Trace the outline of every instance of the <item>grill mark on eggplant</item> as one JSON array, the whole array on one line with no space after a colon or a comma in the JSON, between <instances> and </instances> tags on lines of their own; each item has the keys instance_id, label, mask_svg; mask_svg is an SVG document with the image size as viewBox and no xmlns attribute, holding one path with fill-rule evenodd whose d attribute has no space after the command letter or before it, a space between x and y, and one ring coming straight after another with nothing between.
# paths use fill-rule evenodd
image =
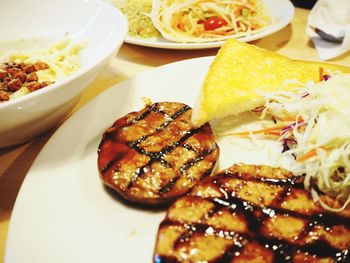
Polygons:
<instances>
[{"instance_id":1,"label":"grill mark on eggplant","mask_svg":"<svg viewBox=\"0 0 350 263\"><path fill-rule=\"evenodd\" d=\"M255 228L249 227L249 232L238 233L224 228L215 228L214 226L202 223L184 223L168 220L161 222L160 229L164 227L173 226L185 227L188 230L182 234L174 243L174 249L185 242L190 242L191 237L195 234L204 236L208 234L208 229L210 229L210 233L217 236L222 237L224 236L231 239L239 237L248 242L257 241L262 247L269 248L274 254L274 262L292 262L293 254L299 251L311 254L321 258L328 257L335 258L337 262L345 262L349 257L349 253L345 250L338 249L329 244L326 240L322 239L309 243L300 245L291 243L288 241L277 238L260 235L254 235ZM216 262L231 262L229 261L221 261L225 258L232 259L226 255L232 250L237 251L237 243L233 243L219 259L213 261ZM251 217L253 215L245 212L249 210L234 211L236 212L240 212L244 214L246 220L251 221L260 221L255 216ZM231 211L232 207L223 206ZM217 202L217 204L222 204L221 202ZM167 262L166 260L161 262Z\"/></svg>"},{"instance_id":2,"label":"grill mark on eggplant","mask_svg":"<svg viewBox=\"0 0 350 263\"><path fill-rule=\"evenodd\" d=\"M200 128L195 128L197 129L192 129L190 130L183 136L177 141L176 141L171 145L165 147L158 152L150 152L145 150L137 145L130 145L130 147L138 152L143 154L149 157L150 159L146 166L151 166L154 162L159 162L163 164L163 162L167 163L167 161L163 159L164 156L169 153L173 150L180 145L194 134L200 130ZM129 190L133 185L144 173L144 169L140 170L140 172L136 172L133 177L130 181L127 187Z\"/></svg>"},{"instance_id":3,"label":"grill mark on eggplant","mask_svg":"<svg viewBox=\"0 0 350 263\"><path fill-rule=\"evenodd\" d=\"M248 211L255 211L261 209L264 214L286 215L290 216L304 220L308 220L308 222L315 222L313 223L327 227L338 225L343 225L350 229L350 219L337 214L334 214L330 212L318 213L316 212L310 215L282 208L279 206L260 206L250 203L250 202L240 198L232 196L228 193L228 198L223 199L219 198L207 199L212 201L216 205L223 207L225 207L233 212L237 210ZM234 206L230 205L234 203Z\"/></svg>"},{"instance_id":4,"label":"grill mark on eggplant","mask_svg":"<svg viewBox=\"0 0 350 263\"><path fill-rule=\"evenodd\" d=\"M166 185L159 189L159 194L162 195L163 195L171 190L174 186L180 177L181 176L177 176L175 177L170 179Z\"/></svg>"},{"instance_id":5,"label":"grill mark on eggplant","mask_svg":"<svg viewBox=\"0 0 350 263\"><path fill-rule=\"evenodd\" d=\"M189 130L185 135L171 145L163 148L158 152L150 152L145 150L141 147L139 145L148 138L163 130L172 123L175 119L179 117L186 112L191 109L188 105L184 105L182 108L169 117L167 121L163 122L160 126L156 128L154 133L148 134L137 139L137 140L127 143L128 147L150 158L150 160L147 164L140 168L136 171L134 176L128 184L127 188L130 189L133 185L147 170L153 163L158 162L167 167L171 167L170 163L163 159L164 155L169 153L201 129L202 128L193 129ZM160 111L158 107L158 103L150 105L148 109L137 117L126 123L123 127L129 126L135 124L140 121L147 117L150 113L155 112L162 113L163 115L167 115L162 111ZM180 170L182 174L196 163L204 159L204 157L208 155L216 149L216 145L214 143L213 147L202 153L196 158L189 161L182 167L181 166ZM159 190L159 193L162 195L170 191L180 176L171 179L167 185ZM114 164L122 159L125 155L119 155L114 158L102 169L101 173L103 174L111 168ZM194 151L193 147L187 144L185 144L184 148Z\"/></svg>"},{"instance_id":6,"label":"grill mark on eggplant","mask_svg":"<svg viewBox=\"0 0 350 263\"><path fill-rule=\"evenodd\" d=\"M131 120L127 121L128 120L124 117L113 124L113 126L109 129L113 129L110 133L107 129L103 136L104 140L101 140L101 141L98 147L98 154L101 150L102 146L107 140L114 141L115 136L115 132L119 130L115 130L115 127L118 121L122 122L121 128L127 127L132 125L145 118L151 113L154 112L158 112L158 103L153 103L155 104L150 105L144 112L135 118ZM101 171L102 174L106 173L115 163L119 161L125 157L126 153L122 154L119 154L103 167ZM144 137L143 135L141 138Z\"/></svg>"},{"instance_id":7,"label":"grill mark on eggplant","mask_svg":"<svg viewBox=\"0 0 350 263\"><path fill-rule=\"evenodd\" d=\"M193 152L198 153L198 152L192 145L185 143L181 146L184 148L188 150L188 151L192 151Z\"/></svg>"},{"instance_id":8,"label":"grill mark on eggplant","mask_svg":"<svg viewBox=\"0 0 350 263\"><path fill-rule=\"evenodd\" d=\"M188 107L190 106L184 105L181 109L176 112L171 116L168 118L169 119L160 125L160 126L155 129L155 132L141 137L133 142L130 142L128 143L129 147L139 151L140 153L148 155L146 153L142 152L142 148L139 147L139 144L144 141L151 136L156 134L163 130L169 125L177 118L179 117L186 112L192 108ZM167 114L161 111L157 110L156 112L161 113L164 115L168 115ZM134 124L138 121L136 121L132 123Z\"/></svg>"},{"instance_id":9,"label":"grill mark on eggplant","mask_svg":"<svg viewBox=\"0 0 350 263\"><path fill-rule=\"evenodd\" d=\"M143 149L139 147L139 144L145 140L150 136L156 133L161 131L165 128L174 120L181 115L192 108L188 107L190 106L184 105L180 110L176 112L165 122L161 124L161 126L156 128L156 132L148 135L142 136L136 140L127 144L130 148L135 150L151 158L157 158L159 153L154 153L143 151ZM153 103L155 104L150 105L146 111L130 121L125 123L121 128L133 125L147 117L150 113L155 112L162 113L163 115L166 114L158 109L158 103ZM101 173L103 174L113 166L117 162L122 158L115 157L102 169ZM106 139L113 140L115 133L106 133ZM169 168L169 164L164 160L161 161ZM99 150L99 152L101 148L101 144Z\"/></svg>"},{"instance_id":10,"label":"grill mark on eggplant","mask_svg":"<svg viewBox=\"0 0 350 263\"><path fill-rule=\"evenodd\" d=\"M293 262L293 255L299 251L313 255L320 258L332 257L337 262L349 262L350 256L348 249L342 250L333 246L320 236L319 239L311 243L300 245L278 238L264 236L261 231L262 222L272 214L275 216L285 215L306 220L306 229L300 232L297 238L301 238L306 235L317 225L330 228L337 225L342 225L350 230L350 219L335 213L327 212L319 213L315 212L310 215L297 212L282 208L281 205L292 189L299 189L300 184L288 184L288 179L274 179L271 185L275 185L284 187L282 191L274 198L269 206L260 206L253 204L246 200L233 195L219 183L220 179L232 177L237 178L238 174L232 173L219 173L210 181L216 186L226 193L224 198L205 198L189 195L190 198L199 198L213 203L214 207L207 212L202 218L213 216L217 211L223 208L241 215L245 218L249 231L243 233L239 233L205 224L201 223L181 223L167 219L161 223L160 228L172 225L183 227L187 229L174 243L174 249L184 242L190 242L191 235L207 235L207 229L211 228L211 233L218 235L224 233L229 236L234 234L238 234L242 238L250 242L255 241L272 252L274 256L274 262ZM220 257L210 262L230 262L233 253L239 251L240 247L233 243ZM269 184L270 180L263 178L253 177L245 180ZM255 212L261 212L262 217L257 217ZM168 262L166 260L160 262Z\"/></svg>"},{"instance_id":11,"label":"grill mark on eggplant","mask_svg":"<svg viewBox=\"0 0 350 263\"><path fill-rule=\"evenodd\" d=\"M212 145L215 147L212 147L206 150L201 153L195 158L188 161L180 168L180 172L183 173L184 173L189 169L195 164L203 160L204 160L205 157L209 155L216 149L215 145Z\"/></svg>"},{"instance_id":12,"label":"grill mark on eggplant","mask_svg":"<svg viewBox=\"0 0 350 263\"><path fill-rule=\"evenodd\" d=\"M173 114L167 121L163 123L158 127L157 127L155 132L141 137L133 142L129 142L128 145L130 148L136 150L136 151L149 157L152 159L158 159L163 155L167 153L177 146L179 145L175 143L174 142L173 148L166 149L167 147L163 148L161 151L157 152L150 152L145 150L139 146L141 142L145 141L148 138L163 130L177 118L179 117L187 111L191 109L188 105L184 105L181 109ZM197 130L191 130L187 133L193 133Z\"/></svg>"},{"instance_id":13,"label":"grill mark on eggplant","mask_svg":"<svg viewBox=\"0 0 350 263\"><path fill-rule=\"evenodd\" d=\"M182 176L177 176L175 177L170 179L168 183L159 190L159 194L162 195L163 195L171 190L175 184L181 177ZM203 174L203 178L204 178L210 175L213 169L214 168L209 168L211 169L207 169ZM212 163L211 166L213 167Z\"/></svg>"},{"instance_id":14,"label":"grill mark on eggplant","mask_svg":"<svg viewBox=\"0 0 350 263\"><path fill-rule=\"evenodd\" d=\"M269 185L283 186L296 188L299 189L305 189L303 181L304 181L304 176L293 176L289 178L278 179L274 178L267 178L256 176L252 176L248 178L242 176L240 173L236 172L227 171L222 173L219 173L215 176L219 176L227 178L235 178L240 179L245 181L260 182Z\"/></svg>"},{"instance_id":15,"label":"grill mark on eggplant","mask_svg":"<svg viewBox=\"0 0 350 263\"><path fill-rule=\"evenodd\" d=\"M215 163L213 162L210 163L211 168L207 169L203 174L203 178L208 177L210 174L211 176L212 171L213 171Z\"/></svg>"},{"instance_id":16,"label":"grill mark on eggplant","mask_svg":"<svg viewBox=\"0 0 350 263\"><path fill-rule=\"evenodd\" d=\"M160 103L155 103L153 104L148 106L146 110L141 114L133 119L129 120L125 120L123 126L122 124L120 128L128 127L129 126L133 125L142 120L146 118L151 112L160 113L164 115L168 115L166 113L158 108L159 104ZM162 130L168 126L173 120L180 116L187 111L191 109L188 105L184 105L181 109L173 114L168 120L161 124L161 126L156 128L156 132L158 132ZM115 136L114 132L108 132L103 135L108 139L112 141ZM132 142L138 144L140 143L146 139L153 134L150 134L146 136L142 136L134 142ZM99 152L101 148L101 143L98 148ZM116 124L117 122L113 124L112 129Z\"/></svg>"},{"instance_id":17,"label":"grill mark on eggplant","mask_svg":"<svg viewBox=\"0 0 350 263\"><path fill-rule=\"evenodd\" d=\"M98 166L101 179L105 184L118 192L121 196L130 201L153 204L168 203L172 201L177 197L184 194L190 190L198 180L210 174L218 158L219 150L210 126L208 122L199 128L190 127L190 120L191 108L185 104L174 102L160 102L150 105L138 112L131 112L115 121L113 125L105 131L98 148ZM184 184L173 186L180 177ZM166 141L162 141L163 135ZM156 178L151 178L154 174ZM203 162L203 165L197 164Z\"/></svg>"},{"instance_id":18,"label":"grill mark on eggplant","mask_svg":"<svg viewBox=\"0 0 350 263\"><path fill-rule=\"evenodd\" d=\"M129 121L127 126L129 126L138 122L147 117L150 113L155 112L159 112L158 105L158 103L155 103L153 104L149 106L148 106L147 110L135 118Z\"/></svg>"},{"instance_id":19,"label":"grill mark on eggplant","mask_svg":"<svg viewBox=\"0 0 350 263\"><path fill-rule=\"evenodd\" d=\"M116 163L121 160L126 156L126 153L120 153L118 154L109 162L102 168L101 173L104 174Z\"/></svg>"},{"instance_id":20,"label":"grill mark on eggplant","mask_svg":"<svg viewBox=\"0 0 350 263\"><path fill-rule=\"evenodd\" d=\"M166 154L170 153L171 151L177 147L182 143L185 141L198 131L201 128L196 128L198 129L192 129L186 132L184 136L181 137L178 141L174 141L172 144L165 147L159 151L157 152L151 152L146 150L139 146L139 143L132 142L128 143L128 146L132 149L142 154L147 156L152 159L159 159Z\"/></svg>"},{"instance_id":21,"label":"grill mark on eggplant","mask_svg":"<svg viewBox=\"0 0 350 263\"><path fill-rule=\"evenodd\" d=\"M189 160L179 169L181 174L173 178L165 185L161 188L159 190L159 194L162 195L163 195L171 190L175 184L181 177L189 169L197 163L203 160L204 160L204 158L212 153L216 148L217 147L212 147L204 151L194 158ZM209 169L203 174L203 178L204 177L208 176L208 172L210 174L212 170L212 169L213 168Z\"/></svg>"},{"instance_id":22,"label":"grill mark on eggplant","mask_svg":"<svg viewBox=\"0 0 350 263\"><path fill-rule=\"evenodd\" d=\"M229 247L226 251L226 253L221 256L220 256L212 261L210 262L213 263L230 263L232 262L232 258L235 254L236 253L240 253L243 247L243 245L241 242L237 241L235 241L234 244Z\"/></svg>"},{"instance_id":23,"label":"grill mark on eggplant","mask_svg":"<svg viewBox=\"0 0 350 263\"><path fill-rule=\"evenodd\" d=\"M201 223L185 224L179 222L167 220L169 221L163 221L159 228L166 226L175 226L184 227L188 230L182 234L174 243L173 249L175 249L186 242L191 242L191 238L194 234L202 236L208 235L208 229L210 229L210 234L219 237L224 237L232 240L234 243L226 249L225 254L212 262L226 262L220 260L227 258L227 254L231 254L230 251L237 251L237 248L241 249L242 248L236 241L241 241L241 243L252 242L254 241L259 243L263 247L270 249L274 254L274 262L292 262L293 254L299 251L322 258L328 257L335 258L337 262L345 262L344 260L349 258L348 250L343 250L335 248L323 239L317 240L313 242L300 245L291 243L285 240L282 240L278 238L262 236L257 236L251 233L247 232L240 233L225 229L226 228L214 228L213 226Z\"/></svg>"}]
</instances>

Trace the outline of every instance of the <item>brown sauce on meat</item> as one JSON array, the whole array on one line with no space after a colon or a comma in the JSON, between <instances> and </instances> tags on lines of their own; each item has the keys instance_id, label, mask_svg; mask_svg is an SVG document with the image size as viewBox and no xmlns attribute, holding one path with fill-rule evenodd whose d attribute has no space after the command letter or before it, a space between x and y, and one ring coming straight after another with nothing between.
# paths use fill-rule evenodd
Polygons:
<instances>
[{"instance_id":1,"label":"brown sauce on meat","mask_svg":"<svg viewBox=\"0 0 350 263\"><path fill-rule=\"evenodd\" d=\"M182 131L183 130L175 131L182 135L169 144L156 151L152 150L147 150L143 145L148 139L153 138L167 129L176 120L180 119L184 114L189 112L191 108L184 104L178 109L170 115L165 112L164 103L154 103L140 112L129 113L127 116L116 121L111 128L107 129L99 146L99 156L98 165L102 177L106 177L118 170L120 163L131 161L135 154L141 155L146 157L148 162L138 167L129 181L127 185L126 190L133 188L138 180L144 176L149 171L153 164L157 163L164 167L173 168L171 163L165 158L170 154L178 147L182 147L188 151L193 151L195 156L183 164L180 168L177 175L169 180L166 184L158 189L158 193L161 197L171 191L177 180L187 172L192 167L210 155L218 153L218 148L214 140L209 124L207 124L199 128L195 128ZM153 132L139 136L133 140L128 140L122 136L122 129L132 127L142 121L149 122L154 120L155 124L159 118L165 119L159 126L155 128ZM192 137L198 140L210 140L214 143L208 148L203 147L201 151L196 150L194 147L187 143L187 140ZM214 167L216 158L211 165L211 168L203 172L203 176L209 175ZM181 129L176 127L172 129Z\"/></svg>"},{"instance_id":2,"label":"brown sauce on meat","mask_svg":"<svg viewBox=\"0 0 350 263\"><path fill-rule=\"evenodd\" d=\"M210 228L211 234L227 238L234 241L220 256L208 262L215 263L224 263L234 262L233 258L240 253L247 243L252 242L257 242L260 246L269 250L273 255L273 263L293 262L296 253L304 253L313 257L320 258L330 258L337 262L345 263L350 261L349 249L340 249L331 245L327 240L319 236L317 240L303 244L298 244L298 242L291 242L282 238L278 238L264 234L262 228L267 219L280 216L289 216L301 219L305 222L305 228L295 237L295 241L300 240L310 233L315 226L322 226L329 231L334 226L341 225L350 230L350 219L338 214L326 211L321 213L313 212L303 213L286 209L281 205L287 196L295 190L292 189L303 189L302 177L294 177L287 179L273 179L257 177L249 178L245 178L245 180L267 184L279 187L283 187L283 190L276 196L268 207L261 206L257 205L238 197L234 194L223 187L219 182L222 179L235 177L236 175L228 172L217 174L214 179L210 178L210 183L215 189L219 188L221 192L225 192L225 197L217 198L211 197L203 199L214 204L213 208L203 217L210 217L214 214L223 209L229 210L229 212L239 214L245 219L247 226L247 231L239 233L222 228L216 228L208 224L198 223L184 224L168 219L162 222L159 229L169 226L178 226L188 229L172 244L175 251L179 245L190 241L193 235L198 235L205 236ZM154 263L179 262L176 258L162 255L155 253L154 258ZM185 198L203 198L190 195Z\"/></svg>"}]
</instances>

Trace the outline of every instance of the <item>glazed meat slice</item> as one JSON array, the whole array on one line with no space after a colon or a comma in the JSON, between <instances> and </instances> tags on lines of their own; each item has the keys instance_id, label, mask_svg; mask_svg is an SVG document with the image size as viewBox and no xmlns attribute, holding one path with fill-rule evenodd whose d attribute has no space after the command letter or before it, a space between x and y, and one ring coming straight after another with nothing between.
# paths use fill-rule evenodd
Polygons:
<instances>
[{"instance_id":1,"label":"glazed meat slice","mask_svg":"<svg viewBox=\"0 0 350 263\"><path fill-rule=\"evenodd\" d=\"M208 123L198 128L191 128L190 121L192 109L185 104L172 102L159 102L148 106L138 112L132 112L116 121L113 126L107 129L104 134L98 150L98 166L101 178L104 183L118 192L121 196L130 201L152 204L167 203L188 192L199 180L211 174L219 155L219 150L210 126Z\"/></svg>"},{"instance_id":2,"label":"glazed meat slice","mask_svg":"<svg viewBox=\"0 0 350 263\"><path fill-rule=\"evenodd\" d=\"M200 182L185 196L180 198L170 206L164 220L159 227L153 260L155 263L174 262L241 262L258 263L273 262L350 262L349 250L350 246L350 210L334 213L324 210L321 206L314 202L309 192L303 189L303 177L295 177L285 170L266 166L242 165L235 165L230 168ZM329 204L340 205L330 197L322 196L323 200Z\"/></svg>"}]
</instances>

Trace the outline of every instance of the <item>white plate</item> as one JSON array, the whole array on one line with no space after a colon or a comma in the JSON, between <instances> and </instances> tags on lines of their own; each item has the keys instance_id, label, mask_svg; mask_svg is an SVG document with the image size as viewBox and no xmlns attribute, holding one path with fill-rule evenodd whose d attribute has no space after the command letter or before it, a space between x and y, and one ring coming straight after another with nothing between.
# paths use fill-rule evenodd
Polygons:
<instances>
[{"instance_id":1,"label":"white plate","mask_svg":"<svg viewBox=\"0 0 350 263\"><path fill-rule=\"evenodd\" d=\"M294 7L292 3L288 0L262 0L266 6L270 13L277 21L272 25L255 34L244 37L238 39L241 41L246 42L250 42L264 37L274 33L278 31L288 25L291 21L294 15ZM125 39L126 44L127 43L144 46L157 48L172 49L186 49L190 50L199 49L204 49L220 47L225 41L221 41L202 43L178 43L166 40L162 37L152 38L139 38L128 35Z\"/></svg>"},{"instance_id":2,"label":"white plate","mask_svg":"<svg viewBox=\"0 0 350 263\"><path fill-rule=\"evenodd\" d=\"M211 62L214 57L207 57L197 59L187 60L171 64L148 71L109 89L94 99L66 121L51 138L45 146L25 178L14 208L10 224L5 261L9 263L28 262L42 263L69 262L126 262L134 263L151 262L158 225L164 215L164 211L148 210L128 206L103 186L99 178L97 167L97 150L103 131L117 119L128 112L140 109L142 104L142 97L147 97L154 101L177 101L193 105L199 88ZM220 168L226 167L235 162L260 163L273 164L267 157L271 151L277 156L281 147L260 147L262 151L252 153L248 142L243 151L238 141L232 142L230 137L218 141L220 148ZM243 117L236 125L250 121ZM196 75L192 74L196 67Z\"/></svg>"}]
</instances>

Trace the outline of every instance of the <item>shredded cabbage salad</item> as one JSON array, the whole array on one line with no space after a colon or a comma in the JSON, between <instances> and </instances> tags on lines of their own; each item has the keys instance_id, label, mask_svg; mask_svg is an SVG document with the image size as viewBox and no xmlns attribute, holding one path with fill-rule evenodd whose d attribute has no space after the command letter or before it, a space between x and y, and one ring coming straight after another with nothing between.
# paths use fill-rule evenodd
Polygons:
<instances>
[{"instance_id":1,"label":"shredded cabbage salad","mask_svg":"<svg viewBox=\"0 0 350 263\"><path fill-rule=\"evenodd\" d=\"M185 42L200 42L226 39L230 37L238 38L250 35L271 24L272 20L264 6L259 0L236 0L232 1L224 0L153 0L152 17L153 24L161 33L164 37L174 41Z\"/></svg>"},{"instance_id":2,"label":"shredded cabbage salad","mask_svg":"<svg viewBox=\"0 0 350 263\"><path fill-rule=\"evenodd\" d=\"M339 212L345 209L350 202L350 78L350 74L321 74L322 80L318 83L311 82L290 91L280 91L269 93L261 93L265 98L265 105L259 109L255 109L261 120L272 120L269 126L262 129L236 134L240 135L258 135L269 136L278 140L283 144L283 155L292 155L295 160L291 166L291 172L296 175L305 175L304 185L306 189L310 190L314 200L319 202L322 207L330 211ZM319 194L321 192L336 198L344 206L340 207L333 207L323 201Z\"/></svg>"},{"instance_id":3,"label":"shredded cabbage salad","mask_svg":"<svg viewBox=\"0 0 350 263\"><path fill-rule=\"evenodd\" d=\"M150 17L150 15L152 8L152 0L113 0L113 5L117 7L126 17L128 21L128 34L135 37L146 38L156 37L161 36L157 30L154 26Z\"/></svg>"}]
</instances>

